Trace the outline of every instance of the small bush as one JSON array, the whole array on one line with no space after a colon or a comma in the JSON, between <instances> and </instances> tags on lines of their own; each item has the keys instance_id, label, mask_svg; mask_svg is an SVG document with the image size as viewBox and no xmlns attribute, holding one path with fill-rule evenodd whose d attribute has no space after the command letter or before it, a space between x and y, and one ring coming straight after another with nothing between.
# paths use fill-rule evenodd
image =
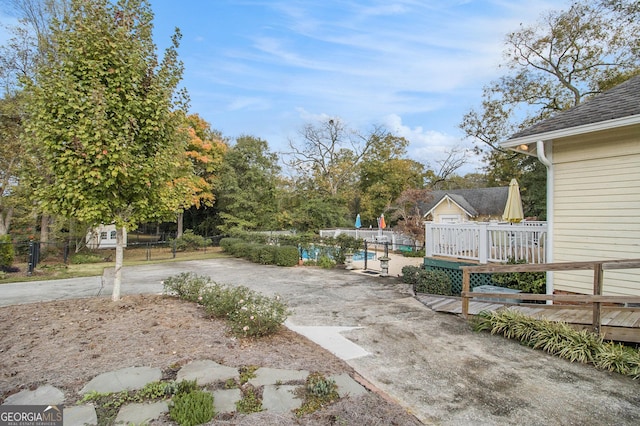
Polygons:
<instances>
[{"instance_id":1,"label":"small bush","mask_svg":"<svg viewBox=\"0 0 640 426\"><path fill-rule=\"evenodd\" d=\"M15 254L14 253L14 248L9 235L0 236L0 270L9 271L4 268L9 268L13 263Z\"/></svg>"},{"instance_id":2,"label":"small bush","mask_svg":"<svg viewBox=\"0 0 640 426\"><path fill-rule=\"evenodd\" d=\"M177 251L199 250L207 246L207 240L202 236L196 234L191 230L186 230L181 237L174 240L176 252Z\"/></svg>"},{"instance_id":3,"label":"small bush","mask_svg":"<svg viewBox=\"0 0 640 426\"><path fill-rule=\"evenodd\" d=\"M419 250L415 250L417 251L410 250L412 251L402 251L402 253L403 257L414 258L423 257L421 258L425 257L425 250L423 249Z\"/></svg>"},{"instance_id":4,"label":"small bush","mask_svg":"<svg viewBox=\"0 0 640 426\"><path fill-rule=\"evenodd\" d=\"M84 253L76 253L71 256L70 261L73 264L82 264L97 263L104 262L104 257L100 256L96 254Z\"/></svg>"},{"instance_id":5,"label":"small bush","mask_svg":"<svg viewBox=\"0 0 640 426\"><path fill-rule=\"evenodd\" d=\"M336 264L336 262L328 256L326 255L322 255L318 258L317 265L322 268L329 269L333 268Z\"/></svg>"},{"instance_id":6,"label":"small bush","mask_svg":"<svg viewBox=\"0 0 640 426\"><path fill-rule=\"evenodd\" d=\"M426 270L420 267L412 266L406 266L402 268L402 279L404 283L411 284L415 293L424 293L442 295L452 295L452 289L450 277L444 271L438 271Z\"/></svg>"},{"instance_id":7,"label":"small bush","mask_svg":"<svg viewBox=\"0 0 640 426\"><path fill-rule=\"evenodd\" d=\"M204 276L198 276L192 273L183 273L168 278L163 281L163 293L165 294L177 296L182 299L193 302L198 302L202 292L203 292L206 287L213 284L212 280L208 277Z\"/></svg>"},{"instance_id":8,"label":"small bush","mask_svg":"<svg viewBox=\"0 0 640 426\"><path fill-rule=\"evenodd\" d=\"M208 422L215 416L213 395L209 392L197 389L192 391L174 396L169 411L170 418L175 421L181 426L193 426L203 424Z\"/></svg>"},{"instance_id":9,"label":"small bush","mask_svg":"<svg viewBox=\"0 0 640 426\"><path fill-rule=\"evenodd\" d=\"M495 273L490 276L492 280L497 286L520 290L525 293L542 294L546 293L546 274L543 272L517 272L513 273ZM510 259L506 264L523 264L527 262L524 260L515 261L514 259Z\"/></svg>"},{"instance_id":10,"label":"small bush","mask_svg":"<svg viewBox=\"0 0 640 426\"><path fill-rule=\"evenodd\" d=\"M230 329L235 335L247 337L260 337L276 333L288 316L288 309L280 300L279 296L271 298L253 293L245 300L239 300L235 310L228 315Z\"/></svg>"},{"instance_id":11,"label":"small bush","mask_svg":"<svg viewBox=\"0 0 640 426\"><path fill-rule=\"evenodd\" d=\"M334 380L326 379L323 374L317 372L309 375L305 383L304 392L304 400L300 408L295 411L298 417L302 417L303 415L312 413L334 402L339 399L338 389Z\"/></svg>"},{"instance_id":12,"label":"small bush","mask_svg":"<svg viewBox=\"0 0 640 426\"><path fill-rule=\"evenodd\" d=\"M201 303L204 307L207 314L212 317L224 319L228 319L231 314L241 305L250 298L253 293L249 288L243 286L233 287L228 287L216 284L208 287L203 291Z\"/></svg>"}]
</instances>

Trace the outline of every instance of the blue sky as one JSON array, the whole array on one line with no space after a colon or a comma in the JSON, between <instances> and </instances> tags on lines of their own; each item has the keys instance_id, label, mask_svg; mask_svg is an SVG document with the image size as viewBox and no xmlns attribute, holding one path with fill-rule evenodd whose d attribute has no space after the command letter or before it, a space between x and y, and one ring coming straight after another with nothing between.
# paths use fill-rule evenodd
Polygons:
<instances>
[{"instance_id":1,"label":"blue sky","mask_svg":"<svg viewBox=\"0 0 640 426\"><path fill-rule=\"evenodd\" d=\"M273 151L285 151L289 139L299 140L298 132L304 124L331 117L339 117L350 127L366 132L374 125L381 124L410 141L409 157L434 167L451 147L471 148L472 142L464 140L458 125L466 111L479 104L482 87L506 71L500 68L505 34L518 29L519 23L532 24L546 10L566 6L555 1L505 0L322 0L150 0L155 16L155 36L159 49L166 46L175 27L180 27L183 37L179 54L186 67L183 82L191 96L191 112L197 113L228 137L248 134L267 140ZM460 171L472 173L480 160L470 155L470 163ZM6 13L0 19L7 22Z\"/></svg>"}]
</instances>

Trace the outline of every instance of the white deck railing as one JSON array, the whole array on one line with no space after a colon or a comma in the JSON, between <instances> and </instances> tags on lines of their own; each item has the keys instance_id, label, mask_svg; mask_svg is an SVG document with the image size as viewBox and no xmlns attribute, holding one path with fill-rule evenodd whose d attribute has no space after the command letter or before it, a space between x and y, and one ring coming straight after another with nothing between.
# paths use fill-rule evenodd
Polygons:
<instances>
[{"instance_id":1,"label":"white deck railing","mask_svg":"<svg viewBox=\"0 0 640 426\"><path fill-rule=\"evenodd\" d=\"M510 260L520 261L524 260L528 263L546 263L546 257L545 250L547 234L547 222L524 222L516 224L504 223L489 223L475 222L450 224L442 223L425 222L426 257L439 256L475 260L481 263L496 262L506 262Z\"/></svg>"}]
</instances>

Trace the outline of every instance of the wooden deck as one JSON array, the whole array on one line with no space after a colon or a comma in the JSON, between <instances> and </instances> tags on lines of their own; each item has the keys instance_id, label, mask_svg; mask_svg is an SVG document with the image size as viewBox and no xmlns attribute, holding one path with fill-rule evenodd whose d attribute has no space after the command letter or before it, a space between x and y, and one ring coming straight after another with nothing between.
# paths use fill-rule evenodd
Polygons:
<instances>
[{"instance_id":1,"label":"wooden deck","mask_svg":"<svg viewBox=\"0 0 640 426\"><path fill-rule=\"evenodd\" d=\"M469 315L476 315L482 311L494 311L509 308L535 318L568 323L579 329L591 328L593 316L592 306L584 305L510 304L493 302L488 300L480 300L476 298L469 303ZM605 339L611 340L640 343L640 307L602 306L602 325L601 330L604 334ZM462 315L462 298L421 294L417 294L416 298L434 311Z\"/></svg>"}]
</instances>

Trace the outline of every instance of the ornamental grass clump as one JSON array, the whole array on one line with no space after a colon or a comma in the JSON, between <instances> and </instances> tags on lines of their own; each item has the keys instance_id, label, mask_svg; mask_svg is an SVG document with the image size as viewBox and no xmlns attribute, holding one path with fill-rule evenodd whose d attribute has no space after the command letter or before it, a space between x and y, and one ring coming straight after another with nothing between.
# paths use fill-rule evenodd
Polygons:
<instances>
[{"instance_id":1,"label":"ornamental grass clump","mask_svg":"<svg viewBox=\"0 0 640 426\"><path fill-rule=\"evenodd\" d=\"M587 330L576 330L566 323L533 318L513 310L508 309L495 312L481 312L475 317L474 326L475 331L488 331L494 334L499 334L511 339L516 339L535 349L540 349L551 354L574 362L589 363L599 368L640 379L640 350L611 342L604 342L603 337Z\"/></svg>"}]
</instances>

